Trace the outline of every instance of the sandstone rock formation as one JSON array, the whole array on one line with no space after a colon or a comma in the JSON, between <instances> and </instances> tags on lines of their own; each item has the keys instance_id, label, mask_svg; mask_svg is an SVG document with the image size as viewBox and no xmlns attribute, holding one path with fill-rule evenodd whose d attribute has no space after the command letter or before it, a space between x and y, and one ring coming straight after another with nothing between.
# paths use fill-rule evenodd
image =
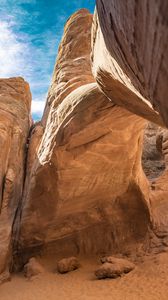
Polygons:
<instances>
[{"instance_id":1,"label":"sandstone rock formation","mask_svg":"<svg viewBox=\"0 0 168 300\"><path fill-rule=\"evenodd\" d=\"M87 9L83 9L72 15L67 22L64 29L64 33L59 49L50 89L48 95L46 105L42 119L43 125L46 125L47 118L52 104L54 102L55 109L64 99L64 98L74 90L82 85L93 82L95 81L91 72L90 60L91 34L92 16Z\"/></svg>"},{"instance_id":2,"label":"sandstone rock formation","mask_svg":"<svg viewBox=\"0 0 168 300\"><path fill-rule=\"evenodd\" d=\"M0 79L0 147L1 151L0 160L0 273L7 272L12 246L12 236L13 224L15 220L16 213L22 197L23 186L25 174L25 169L27 146L27 138L29 133L30 123L30 115L31 96L28 84L21 78L13 78L9 79Z\"/></svg>"},{"instance_id":3,"label":"sandstone rock formation","mask_svg":"<svg viewBox=\"0 0 168 300\"><path fill-rule=\"evenodd\" d=\"M166 100L168 92L168 74L167 70L168 60L168 32L167 28L168 24L167 14L168 4L166 0L153 2L143 1L124 1L112 0L108 1L104 0L97 0L97 13L94 18L93 37L92 41L93 47L92 53L93 71L96 78L97 82L104 93L117 104L127 108L132 112L161 125L164 124L168 125L168 105Z\"/></svg>"},{"instance_id":4,"label":"sandstone rock formation","mask_svg":"<svg viewBox=\"0 0 168 300\"><path fill-rule=\"evenodd\" d=\"M83 253L94 253L111 250L116 251L122 250L137 242L136 246L141 244L146 235L150 219L149 202L149 186L141 166L141 157L143 134L145 120L116 105L108 100L99 90L96 83L87 83L94 81L89 62L90 47L82 47L78 53L76 49L77 31L87 44L91 28L91 15L85 10L81 10L70 18L60 49L59 58L56 63L54 77L42 123L45 128L41 143L38 150L37 157L34 161L26 186L20 216L18 223L19 233L17 248L19 256L25 261L31 252L47 246L52 245L58 250L74 254ZM60 75L60 79L65 76L67 82L65 86L66 94L64 94L64 83L62 87L61 98L57 93L60 82L55 81ZM72 66L77 81L72 92L70 77ZM60 64L63 46L66 60L63 64L67 68L60 68ZM85 74L85 64L89 64L86 71L87 76L81 77L81 73ZM69 50L69 40L71 44L72 54ZM50 108L49 113L47 108L51 99ZM82 27L79 26L82 19ZM90 19L90 26L87 25ZM79 61L80 65L75 62Z\"/></svg>"},{"instance_id":5,"label":"sandstone rock formation","mask_svg":"<svg viewBox=\"0 0 168 300\"><path fill-rule=\"evenodd\" d=\"M163 11L159 9L158 2L153 5L154 11L150 2L147 7L134 0L134 5L126 7L123 1L98 1L91 36L92 16L87 10L81 10L73 15L67 22L57 59L42 121L31 127L28 141L29 147L26 167L25 164L25 147L29 129L30 92L22 79L11 79L7 83L10 93L2 86L6 96L2 96L2 114L5 126L0 130L6 149L10 151L11 155L5 150L0 158L1 200L0 228L2 232L3 248L0 257L0 272L5 270L11 248L13 256L13 265L15 269L22 266L35 254L53 249L55 254L70 255L108 252L112 253L132 251L162 251L167 249L168 228L167 209L167 170L159 177L152 176L152 185L143 172L141 160L143 144L143 136L148 120L162 126L168 125L166 97L167 93L167 71L165 67L168 58L166 50L167 26L166 17ZM163 151L167 156L167 134L162 132L160 138L156 138L159 151ZM136 28L135 15L139 23L145 24L141 32ZM23 197L22 194L25 168L26 174ZM129 9L130 18L125 18L126 9ZM150 14L147 21L145 17L147 8ZM157 55L159 60L154 63ZM10 116L6 113L6 106ZM143 41L144 31L146 34Z\"/></svg>"}]
</instances>

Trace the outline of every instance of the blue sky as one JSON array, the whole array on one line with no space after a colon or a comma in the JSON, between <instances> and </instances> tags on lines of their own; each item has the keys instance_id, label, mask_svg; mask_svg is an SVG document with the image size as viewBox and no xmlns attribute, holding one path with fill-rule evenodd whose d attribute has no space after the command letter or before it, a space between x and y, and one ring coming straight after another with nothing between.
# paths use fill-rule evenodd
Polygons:
<instances>
[{"instance_id":1,"label":"blue sky","mask_svg":"<svg viewBox=\"0 0 168 300\"><path fill-rule=\"evenodd\" d=\"M47 92L50 84L58 47L63 33L63 28L67 19L72 13L81 8L88 8L93 13L95 4L95 0L71 0L67 1L59 0L0 0L0 77L3 78L17 76L21 76L29 82L33 98L32 105L32 111L34 119L38 119L41 115L43 110Z\"/></svg>"}]
</instances>

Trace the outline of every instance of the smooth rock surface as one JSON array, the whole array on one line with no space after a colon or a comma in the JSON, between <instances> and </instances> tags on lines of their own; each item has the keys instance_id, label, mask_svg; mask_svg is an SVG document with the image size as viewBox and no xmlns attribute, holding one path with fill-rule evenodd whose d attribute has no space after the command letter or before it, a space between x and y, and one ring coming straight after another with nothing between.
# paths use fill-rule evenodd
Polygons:
<instances>
[{"instance_id":1,"label":"smooth rock surface","mask_svg":"<svg viewBox=\"0 0 168 300\"><path fill-rule=\"evenodd\" d=\"M64 100L55 113L55 119L51 120L50 125L54 132L46 130L43 137L43 142L39 148L38 157L33 167L29 185L29 190L25 196L20 227L20 244L24 251L30 247L34 247L56 241L72 235L70 245L77 244L80 251L98 251L103 248L113 247L114 241L121 246L133 238L140 240L145 234L149 219L148 208L148 185L142 170L140 162L144 123L143 119L131 114L125 110L113 105L100 93L95 84L91 84L82 87L73 92ZM103 233L93 243L92 241L95 230ZM114 236L111 241L110 237L112 230ZM108 240L103 243L102 238ZM119 222L121 227L117 229ZM88 233L83 232L87 229Z\"/></svg>"},{"instance_id":2,"label":"smooth rock surface","mask_svg":"<svg viewBox=\"0 0 168 300\"><path fill-rule=\"evenodd\" d=\"M0 275L7 268L11 259L13 223L15 219L16 213L22 197L23 186L25 173L25 163L27 148L27 138L29 133L30 123L30 115L31 95L29 85L21 78L11 78L9 79L0 79L0 147L1 151L0 158Z\"/></svg>"}]
</instances>

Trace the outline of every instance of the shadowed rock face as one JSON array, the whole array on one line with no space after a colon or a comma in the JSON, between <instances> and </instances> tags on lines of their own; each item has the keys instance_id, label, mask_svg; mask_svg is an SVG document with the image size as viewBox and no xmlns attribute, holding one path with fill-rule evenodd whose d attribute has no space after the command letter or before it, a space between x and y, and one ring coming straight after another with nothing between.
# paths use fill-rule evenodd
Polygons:
<instances>
[{"instance_id":1,"label":"shadowed rock face","mask_svg":"<svg viewBox=\"0 0 168 300\"><path fill-rule=\"evenodd\" d=\"M143 169L147 177L150 181L154 180L160 176L165 170L166 165L165 162L165 158L164 151L162 151L163 132L167 132L167 129L163 129L155 124L151 123L150 122L146 128L145 128L143 145L142 162Z\"/></svg>"},{"instance_id":2,"label":"shadowed rock face","mask_svg":"<svg viewBox=\"0 0 168 300\"><path fill-rule=\"evenodd\" d=\"M97 5L98 19L95 14L93 33L93 50L92 57L94 74L99 85L104 93L117 104L126 107L132 112L144 117L154 122L162 125L164 123L168 127L168 72L167 68L168 62L168 15L165 13L168 9L168 4L167 0L151 1L130 1L130 2L118 0L96 0ZM160 114L160 118L156 113L156 110Z\"/></svg>"},{"instance_id":3,"label":"shadowed rock face","mask_svg":"<svg viewBox=\"0 0 168 300\"><path fill-rule=\"evenodd\" d=\"M11 249L11 237L13 224L16 212L21 199L24 179L25 162L26 152L26 146L30 125L30 119L29 119L31 100L31 96L28 84L21 78L13 78L9 79L0 79L0 147L1 151L0 158L0 273L4 271L8 266Z\"/></svg>"}]
</instances>

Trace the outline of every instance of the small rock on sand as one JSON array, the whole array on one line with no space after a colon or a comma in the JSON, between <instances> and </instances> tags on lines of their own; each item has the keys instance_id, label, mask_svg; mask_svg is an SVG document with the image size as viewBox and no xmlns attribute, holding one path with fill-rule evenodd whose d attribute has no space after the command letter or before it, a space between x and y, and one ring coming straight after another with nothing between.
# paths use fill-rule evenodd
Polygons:
<instances>
[{"instance_id":1,"label":"small rock on sand","mask_svg":"<svg viewBox=\"0 0 168 300\"><path fill-rule=\"evenodd\" d=\"M0 285L11 280L11 275L9 271L7 270L8 271L4 271L4 272L0 274Z\"/></svg>"},{"instance_id":2,"label":"small rock on sand","mask_svg":"<svg viewBox=\"0 0 168 300\"><path fill-rule=\"evenodd\" d=\"M125 259L112 257L113 256L108 256L110 257L105 257L101 259L101 262L104 264L98 268L95 272L96 277L99 279L112 278L116 278L122 275L123 274L129 273L131 271L135 268L135 265L131 262Z\"/></svg>"},{"instance_id":3,"label":"small rock on sand","mask_svg":"<svg viewBox=\"0 0 168 300\"><path fill-rule=\"evenodd\" d=\"M63 274L74 270L79 268L79 262L77 258L75 257L71 257L69 258L65 258L61 260L57 263L57 269L59 273Z\"/></svg>"},{"instance_id":4,"label":"small rock on sand","mask_svg":"<svg viewBox=\"0 0 168 300\"><path fill-rule=\"evenodd\" d=\"M25 277L29 278L29 279L34 276L36 276L44 272L44 269L42 265L38 262L36 258L32 257L33 258L30 258L28 262L24 267L24 273Z\"/></svg>"}]
</instances>

